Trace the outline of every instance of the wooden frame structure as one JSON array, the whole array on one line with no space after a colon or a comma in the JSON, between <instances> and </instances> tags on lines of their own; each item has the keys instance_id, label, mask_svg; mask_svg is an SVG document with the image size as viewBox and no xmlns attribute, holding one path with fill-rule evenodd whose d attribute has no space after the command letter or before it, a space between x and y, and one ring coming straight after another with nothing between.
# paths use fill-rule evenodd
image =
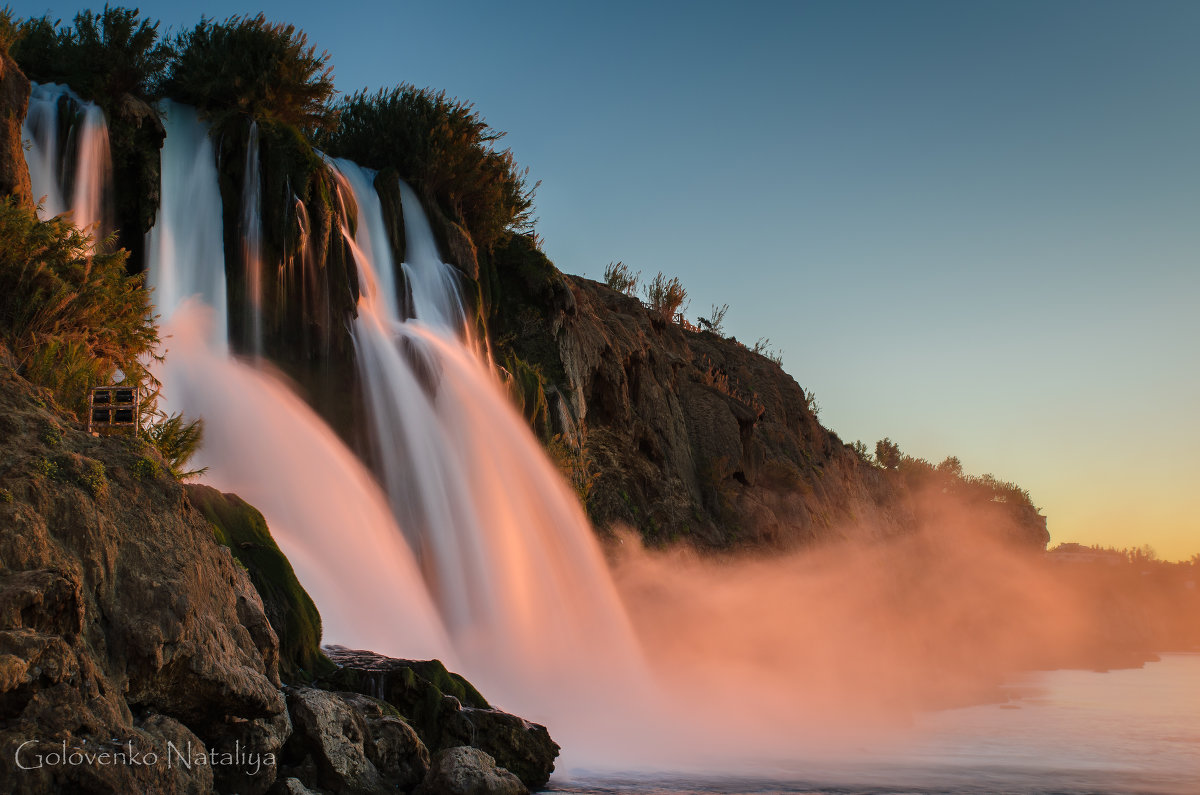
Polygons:
<instances>
[{"instance_id":1,"label":"wooden frame structure","mask_svg":"<svg viewBox=\"0 0 1200 795\"><path fill-rule=\"evenodd\" d=\"M94 434L107 434L127 432L135 433L140 430L141 390L138 385L121 385L93 388L89 396L87 432Z\"/></svg>"}]
</instances>

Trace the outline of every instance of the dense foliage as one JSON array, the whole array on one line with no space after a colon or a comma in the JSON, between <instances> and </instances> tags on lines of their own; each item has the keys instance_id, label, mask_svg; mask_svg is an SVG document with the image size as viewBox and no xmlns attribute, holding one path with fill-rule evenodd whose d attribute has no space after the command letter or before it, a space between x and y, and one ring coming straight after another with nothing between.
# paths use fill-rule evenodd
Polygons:
<instances>
[{"instance_id":1,"label":"dense foliage","mask_svg":"<svg viewBox=\"0 0 1200 795\"><path fill-rule=\"evenodd\" d=\"M25 378L52 389L59 403L77 412L84 411L90 387L109 382L118 368L136 381L148 378L142 363L155 355L159 339L151 314L149 295L141 277L126 274L126 251L108 251L61 217L39 222L34 211L10 197L0 202L0 336L9 348Z\"/></svg>"},{"instance_id":2,"label":"dense foliage","mask_svg":"<svg viewBox=\"0 0 1200 795\"><path fill-rule=\"evenodd\" d=\"M609 263L604 272L604 282L609 287L631 297L636 297L641 277L641 271L635 272L621 261Z\"/></svg>"},{"instance_id":3,"label":"dense foliage","mask_svg":"<svg viewBox=\"0 0 1200 795\"><path fill-rule=\"evenodd\" d=\"M490 128L471 104L447 97L446 93L404 85L370 94L363 90L343 100L337 107L337 128L318 143L329 153L377 169L394 168L400 176L437 203L450 218L466 225L478 249L487 251L509 231L528 231L532 226L533 195L537 185L529 185L527 170L519 170L510 150L496 150L495 145L505 134Z\"/></svg>"},{"instance_id":4,"label":"dense foliage","mask_svg":"<svg viewBox=\"0 0 1200 795\"><path fill-rule=\"evenodd\" d=\"M34 81L65 83L83 97L109 107L126 93L141 97L155 96L165 76L172 52L159 38L157 30L159 23L141 19L137 9L105 7L102 12L83 11L75 16L73 26L62 27L60 22L44 16L23 21L19 26L12 52L25 74Z\"/></svg>"},{"instance_id":5,"label":"dense foliage","mask_svg":"<svg viewBox=\"0 0 1200 795\"><path fill-rule=\"evenodd\" d=\"M0 55L5 55L9 54L13 45L20 36L20 27L14 19L10 7L0 8Z\"/></svg>"},{"instance_id":6,"label":"dense foliage","mask_svg":"<svg viewBox=\"0 0 1200 795\"><path fill-rule=\"evenodd\" d=\"M292 25L269 22L260 14L254 17L232 17L220 23L204 19L194 28L177 36L173 42L175 55L164 92L176 100L199 107L212 118L217 128L229 115L247 115L259 121L273 121L295 126L310 134L332 126L334 119L330 104L334 91L332 73L328 53L319 53L307 43L307 36Z\"/></svg>"},{"instance_id":7,"label":"dense foliage","mask_svg":"<svg viewBox=\"0 0 1200 795\"><path fill-rule=\"evenodd\" d=\"M669 279L660 271L644 288L646 301L651 311L661 316L664 321L673 322L678 314L686 312L688 304L686 290L677 276Z\"/></svg>"},{"instance_id":8,"label":"dense foliage","mask_svg":"<svg viewBox=\"0 0 1200 795\"><path fill-rule=\"evenodd\" d=\"M951 455L936 465L924 459L903 454L898 444L886 437L876 443L873 463L887 470L894 471L913 489L933 487L942 493L962 497L970 501L1002 503L1037 511L1029 492L1016 484L1001 480L990 474L975 476L965 473L959 458ZM865 462L872 463L865 444L860 441L853 444L852 449Z\"/></svg>"},{"instance_id":9,"label":"dense foliage","mask_svg":"<svg viewBox=\"0 0 1200 795\"><path fill-rule=\"evenodd\" d=\"M145 436L157 450L166 462L170 472L176 479L185 480L203 474L208 467L189 471L188 463L199 449L203 438L203 422L200 418L187 422L181 414L177 413L160 419L147 427Z\"/></svg>"}]
</instances>

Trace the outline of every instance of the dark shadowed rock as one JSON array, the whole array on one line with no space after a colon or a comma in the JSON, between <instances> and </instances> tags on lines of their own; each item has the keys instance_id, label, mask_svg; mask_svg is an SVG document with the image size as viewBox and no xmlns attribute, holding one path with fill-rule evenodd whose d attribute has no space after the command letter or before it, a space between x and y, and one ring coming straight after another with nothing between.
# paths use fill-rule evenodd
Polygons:
<instances>
[{"instance_id":1,"label":"dark shadowed rock","mask_svg":"<svg viewBox=\"0 0 1200 795\"><path fill-rule=\"evenodd\" d=\"M27 112L30 90L30 82L7 54L0 53L0 196L13 195L20 202L31 205L38 197L33 197L29 174L26 166L22 141L22 123Z\"/></svg>"},{"instance_id":2,"label":"dark shadowed rock","mask_svg":"<svg viewBox=\"0 0 1200 795\"><path fill-rule=\"evenodd\" d=\"M496 766L496 761L489 755L475 748L462 746L442 750L436 754L426 780L417 791L418 795L523 795L528 792L522 781L506 769Z\"/></svg>"},{"instance_id":3,"label":"dark shadowed rock","mask_svg":"<svg viewBox=\"0 0 1200 795\"><path fill-rule=\"evenodd\" d=\"M367 756L386 780L403 790L408 790L418 785L424 779L430 764L429 751L414 729L400 717L398 710L385 702L359 694L339 693L339 697L362 717L366 724L370 741L366 745Z\"/></svg>"},{"instance_id":4,"label":"dark shadowed rock","mask_svg":"<svg viewBox=\"0 0 1200 795\"><path fill-rule=\"evenodd\" d=\"M415 730L432 752L460 746L470 746L486 752L500 765L517 776L528 788L537 789L548 781L559 751L545 727L491 707L464 678L449 672L439 661L411 661L392 659L374 653L333 646L325 648L329 657L340 669L321 682L321 686L365 694L393 705Z\"/></svg>"},{"instance_id":5,"label":"dark shadowed rock","mask_svg":"<svg viewBox=\"0 0 1200 795\"><path fill-rule=\"evenodd\" d=\"M312 688L296 687L288 690L288 703L294 729L283 756L285 769L302 780L334 793L361 793L410 790L424 781L430 762L429 752L414 730L406 724L395 709L386 703L359 694L330 692Z\"/></svg>"},{"instance_id":6,"label":"dark shadowed rock","mask_svg":"<svg viewBox=\"0 0 1200 795\"><path fill-rule=\"evenodd\" d=\"M364 793L384 791L385 783L377 768L367 756L367 746L371 741L364 717L336 694L312 688L289 689L288 704L294 731L286 753L289 764L298 763L301 767L310 758L317 771L317 784L336 793Z\"/></svg>"}]
</instances>

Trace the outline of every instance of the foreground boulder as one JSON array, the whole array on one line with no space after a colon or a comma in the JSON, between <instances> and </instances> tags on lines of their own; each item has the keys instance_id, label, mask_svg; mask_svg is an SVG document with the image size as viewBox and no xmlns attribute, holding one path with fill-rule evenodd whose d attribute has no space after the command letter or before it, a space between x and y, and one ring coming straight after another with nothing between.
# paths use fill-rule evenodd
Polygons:
<instances>
[{"instance_id":1,"label":"foreground boulder","mask_svg":"<svg viewBox=\"0 0 1200 795\"><path fill-rule=\"evenodd\" d=\"M332 693L313 688L302 687L289 689L288 704L293 722L294 732L285 752L284 763L288 770L294 770L301 779L313 780L324 789L339 793L410 791L424 780L430 763L429 752L414 730L386 703L355 694Z\"/></svg>"},{"instance_id":2,"label":"foreground boulder","mask_svg":"<svg viewBox=\"0 0 1200 795\"><path fill-rule=\"evenodd\" d=\"M330 646L325 649L329 658L340 667L336 672L320 681L322 687L367 695L391 705L407 720L431 752L466 746L481 750L531 789L541 788L549 781L559 749L545 727L491 707L465 679L450 672L438 661L416 662L389 658L370 652Z\"/></svg>"},{"instance_id":3,"label":"foreground boulder","mask_svg":"<svg viewBox=\"0 0 1200 795\"><path fill-rule=\"evenodd\" d=\"M505 769L497 767L494 759L489 755L475 748L467 747L456 747L440 751L435 758L427 779L417 791L418 795L525 795L528 791L519 778Z\"/></svg>"}]
</instances>

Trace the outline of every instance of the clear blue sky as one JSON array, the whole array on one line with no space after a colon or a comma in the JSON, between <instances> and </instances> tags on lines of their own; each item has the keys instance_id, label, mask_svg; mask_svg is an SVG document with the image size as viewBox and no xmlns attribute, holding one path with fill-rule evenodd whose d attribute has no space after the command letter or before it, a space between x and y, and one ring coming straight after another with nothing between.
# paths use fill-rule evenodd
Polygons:
<instances>
[{"instance_id":1,"label":"clear blue sky","mask_svg":"<svg viewBox=\"0 0 1200 795\"><path fill-rule=\"evenodd\" d=\"M891 437L908 453L936 460L955 453L972 473L989 472L1027 487L1048 515L1054 540L1153 545L1167 558L1200 553L1200 123L1200 2L1034 2L608 3L443 3L417 3L139 4L146 14L176 28L247 11L294 23L331 54L340 91L416 82L472 101L541 184L537 204L546 251L563 270L599 278L609 260L681 277L691 294L693 316L728 301L727 329L745 342L766 336L783 351L785 368L818 397L823 422L849 441ZM71 17L80 6L22 2L13 11Z\"/></svg>"}]
</instances>

